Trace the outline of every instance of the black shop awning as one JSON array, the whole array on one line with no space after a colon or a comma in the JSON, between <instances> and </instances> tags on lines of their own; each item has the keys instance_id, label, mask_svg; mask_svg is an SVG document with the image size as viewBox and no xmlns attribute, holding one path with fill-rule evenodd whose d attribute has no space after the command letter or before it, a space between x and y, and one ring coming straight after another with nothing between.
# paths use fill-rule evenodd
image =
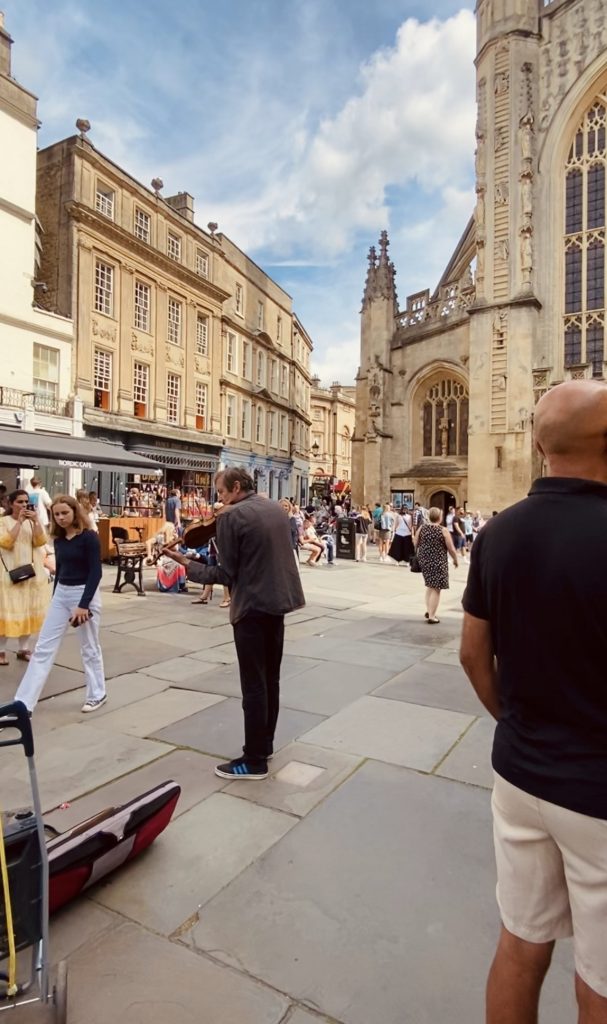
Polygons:
<instances>
[{"instance_id":1,"label":"black shop awning","mask_svg":"<svg viewBox=\"0 0 607 1024\"><path fill-rule=\"evenodd\" d=\"M0 428L0 465L28 467L46 466L81 469L94 469L116 472L145 473L149 474L161 468L158 460L128 451L122 445L91 438L28 432L20 429Z\"/></svg>"},{"instance_id":2,"label":"black shop awning","mask_svg":"<svg viewBox=\"0 0 607 1024\"><path fill-rule=\"evenodd\" d=\"M197 452L193 450L147 446L134 444L130 451L154 460L166 469L174 469L188 471L208 472L213 473L217 471L219 464L219 454L210 452Z\"/></svg>"}]
</instances>

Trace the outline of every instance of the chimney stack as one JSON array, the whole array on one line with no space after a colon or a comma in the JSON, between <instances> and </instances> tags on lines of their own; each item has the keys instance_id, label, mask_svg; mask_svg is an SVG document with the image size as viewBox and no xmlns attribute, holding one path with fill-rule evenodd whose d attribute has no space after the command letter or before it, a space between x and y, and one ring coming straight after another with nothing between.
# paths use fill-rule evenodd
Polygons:
<instances>
[{"instance_id":1,"label":"chimney stack","mask_svg":"<svg viewBox=\"0 0 607 1024\"><path fill-rule=\"evenodd\" d=\"M190 222L194 222L194 199L188 192L178 192L177 196L166 197L165 202L178 213Z\"/></svg>"}]
</instances>

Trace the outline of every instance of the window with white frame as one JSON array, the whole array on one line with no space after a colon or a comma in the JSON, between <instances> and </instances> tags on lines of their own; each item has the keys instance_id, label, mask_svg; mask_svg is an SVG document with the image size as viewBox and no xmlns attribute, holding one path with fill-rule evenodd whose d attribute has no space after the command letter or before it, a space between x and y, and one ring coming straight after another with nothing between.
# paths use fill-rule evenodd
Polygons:
<instances>
[{"instance_id":1,"label":"window with white frame","mask_svg":"<svg viewBox=\"0 0 607 1024\"><path fill-rule=\"evenodd\" d=\"M167 233L167 254L170 259L179 262L181 261L181 252L182 244L180 236L170 231Z\"/></svg>"},{"instance_id":2,"label":"window with white frame","mask_svg":"<svg viewBox=\"0 0 607 1024\"><path fill-rule=\"evenodd\" d=\"M265 355L263 351L259 350L257 354L257 370L256 379L258 387L265 387Z\"/></svg>"},{"instance_id":3,"label":"window with white frame","mask_svg":"<svg viewBox=\"0 0 607 1024\"><path fill-rule=\"evenodd\" d=\"M94 305L95 311L111 316L113 311L113 289L114 267L101 261L97 260L95 264L95 290Z\"/></svg>"},{"instance_id":4,"label":"window with white frame","mask_svg":"<svg viewBox=\"0 0 607 1024\"><path fill-rule=\"evenodd\" d=\"M257 322L257 326L259 330L264 330L264 305L262 301L258 301Z\"/></svg>"},{"instance_id":5,"label":"window with white frame","mask_svg":"<svg viewBox=\"0 0 607 1024\"><path fill-rule=\"evenodd\" d=\"M133 389L134 415L139 418L143 418L147 417L149 398L149 366L143 363L135 362L133 368Z\"/></svg>"},{"instance_id":6,"label":"window with white frame","mask_svg":"<svg viewBox=\"0 0 607 1024\"><path fill-rule=\"evenodd\" d=\"M99 349L95 349L94 354L94 406L105 411L109 411L111 406L112 357L112 353Z\"/></svg>"},{"instance_id":7,"label":"window with white frame","mask_svg":"<svg viewBox=\"0 0 607 1024\"><path fill-rule=\"evenodd\" d=\"M269 443L271 447L277 447L277 416L276 412L272 410L269 414L270 423L269 426Z\"/></svg>"},{"instance_id":8,"label":"window with white frame","mask_svg":"<svg viewBox=\"0 0 607 1024\"><path fill-rule=\"evenodd\" d=\"M151 220L150 215L138 208L135 209L134 224L134 233L137 238L147 243L150 243L151 231Z\"/></svg>"},{"instance_id":9,"label":"window with white frame","mask_svg":"<svg viewBox=\"0 0 607 1024\"><path fill-rule=\"evenodd\" d=\"M256 422L255 439L257 443L263 443L264 439L264 410L262 406L258 405L256 409Z\"/></svg>"},{"instance_id":10,"label":"window with white frame","mask_svg":"<svg viewBox=\"0 0 607 1024\"><path fill-rule=\"evenodd\" d=\"M98 182L96 190L96 195L95 206L96 210L108 218L113 219L114 215L114 209L115 193L110 187Z\"/></svg>"},{"instance_id":11,"label":"window with white frame","mask_svg":"<svg viewBox=\"0 0 607 1024\"><path fill-rule=\"evenodd\" d=\"M197 314L196 329L196 353L203 356L208 356L209 317L200 313Z\"/></svg>"},{"instance_id":12,"label":"window with white frame","mask_svg":"<svg viewBox=\"0 0 607 1024\"><path fill-rule=\"evenodd\" d=\"M242 351L242 377L247 380L251 380L252 374L252 346L250 342L243 340Z\"/></svg>"},{"instance_id":13,"label":"window with white frame","mask_svg":"<svg viewBox=\"0 0 607 1024\"><path fill-rule=\"evenodd\" d=\"M151 290L150 286L136 279L134 287L134 324L135 328L148 332L150 329L150 316Z\"/></svg>"},{"instance_id":14,"label":"window with white frame","mask_svg":"<svg viewBox=\"0 0 607 1024\"><path fill-rule=\"evenodd\" d=\"M244 316L244 290L242 285L236 282L235 289L235 312L239 315Z\"/></svg>"},{"instance_id":15,"label":"window with white frame","mask_svg":"<svg viewBox=\"0 0 607 1024\"><path fill-rule=\"evenodd\" d=\"M208 277L209 271L209 256L207 252L201 249L196 249L196 255L195 268L197 274L206 278Z\"/></svg>"},{"instance_id":16,"label":"window with white frame","mask_svg":"<svg viewBox=\"0 0 607 1024\"><path fill-rule=\"evenodd\" d=\"M249 441L251 437L251 402L247 399L243 399L241 409L241 439Z\"/></svg>"},{"instance_id":17,"label":"window with white frame","mask_svg":"<svg viewBox=\"0 0 607 1024\"><path fill-rule=\"evenodd\" d=\"M48 398L55 401L59 398L59 363L60 355L59 350L42 344L34 343L33 350L33 386L36 397Z\"/></svg>"},{"instance_id":18,"label":"window with white frame","mask_svg":"<svg viewBox=\"0 0 607 1024\"><path fill-rule=\"evenodd\" d=\"M181 377L173 373L167 373L167 420L169 423L178 424L180 420Z\"/></svg>"},{"instance_id":19,"label":"window with white frame","mask_svg":"<svg viewBox=\"0 0 607 1024\"><path fill-rule=\"evenodd\" d=\"M200 381L196 381L195 388L196 418L196 425L197 429L204 430L206 429L208 403L208 385Z\"/></svg>"},{"instance_id":20,"label":"window with white frame","mask_svg":"<svg viewBox=\"0 0 607 1024\"><path fill-rule=\"evenodd\" d=\"M236 396L232 394L226 394L226 435L229 437L236 437Z\"/></svg>"},{"instance_id":21,"label":"window with white frame","mask_svg":"<svg viewBox=\"0 0 607 1024\"><path fill-rule=\"evenodd\" d=\"M278 363L276 359L271 359L270 380L270 389L273 393L277 393L278 389Z\"/></svg>"},{"instance_id":22,"label":"window with white frame","mask_svg":"<svg viewBox=\"0 0 607 1024\"><path fill-rule=\"evenodd\" d=\"M182 303L169 296L167 311L167 337L169 342L177 345L181 345L182 309Z\"/></svg>"},{"instance_id":23,"label":"window with white frame","mask_svg":"<svg viewBox=\"0 0 607 1024\"><path fill-rule=\"evenodd\" d=\"M226 371L232 373L237 373L237 337L235 333L227 330L226 335Z\"/></svg>"},{"instance_id":24,"label":"window with white frame","mask_svg":"<svg viewBox=\"0 0 607 1024\"><path fill-rule=\"evenodd\" d=\"M281 414L280 421L280 447L283 451L288 449L288 419L287 415Z\"/></svg>"},{"instance_id":25,"label":"window with white frame","mask_svg":"<svg viewBox=\"0 0 607 1024\"><path fill-rule=\"evenodd\" d=\"M288 369L287 365L283 363L281 366L281 383L280 392L283 397L288 397Z\"/></svg>"}]
</instances>

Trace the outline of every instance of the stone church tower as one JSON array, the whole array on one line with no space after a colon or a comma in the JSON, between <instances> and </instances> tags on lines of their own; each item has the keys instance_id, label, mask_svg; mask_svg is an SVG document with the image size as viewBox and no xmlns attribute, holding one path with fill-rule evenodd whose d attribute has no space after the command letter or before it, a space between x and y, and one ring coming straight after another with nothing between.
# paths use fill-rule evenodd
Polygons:
<instances>
[{"instance_id":1,"label":"stone church tower","mask_svg":"<svg viewBox=\"0 0 607 1024\"><path fill-rule=\"evenodd\" d=\"M605 201L607 161L607 9L604 0L477 0L476 208L436 290L409 295L404 311L398 311L384 233L379 262L372 251L362 313L361 360L357 382L357 417L353 451L353 491L356 500L412 500L445 505L455 502L490 512L520 499L541 469L532 441L534 403L547 388L569 377L605 378ZM381 265L390 270L391 290L375 282ZM387 318L393 302L395 311L391 333Z\"/></svg>"}]
</instances>

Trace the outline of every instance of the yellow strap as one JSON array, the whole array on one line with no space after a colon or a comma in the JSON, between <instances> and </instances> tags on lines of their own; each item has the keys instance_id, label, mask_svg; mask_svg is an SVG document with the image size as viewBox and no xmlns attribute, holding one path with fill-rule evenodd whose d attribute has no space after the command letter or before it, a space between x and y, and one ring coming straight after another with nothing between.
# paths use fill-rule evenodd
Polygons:
<instances>
[{"instance_id":1,"label":"yellow strap","mask_svg":"<svg viewBox=\"0 0 607 1024\"><path fill-rule=\"evenodd\" d=\"M0 806L0 869L5 905L5 916L9 950L9 965L7 993L9 997L17 995L18 989L16 982L16 959L15 938L13 928L12 908L11 904L7 862L4 838L2 810Z\"/></svg>"}]
</instances>

